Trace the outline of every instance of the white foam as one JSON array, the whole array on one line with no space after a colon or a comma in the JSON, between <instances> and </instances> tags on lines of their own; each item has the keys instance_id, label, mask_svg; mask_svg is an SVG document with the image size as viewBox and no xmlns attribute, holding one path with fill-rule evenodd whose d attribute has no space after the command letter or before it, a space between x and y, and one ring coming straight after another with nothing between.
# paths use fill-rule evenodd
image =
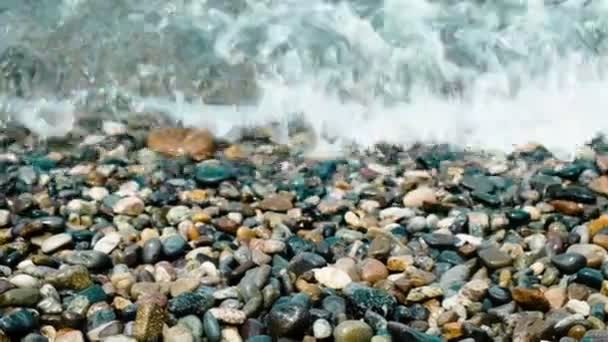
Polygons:
<instances>
[{"instance_id":1,"label":"white foam","mask_svg":"<svg viewBox=\"0 0 608 342\"><path fill-rule=\"evenodd\" d=\"M319 156L335 153L343 143L353 142L366 146L382 141L408 145L417 142L442 142L484 149L510 151L514 146L532 141L541 143L562 156L571 156L577 148L598 133L607 132L608 82L603 74L608 70L604 56L607 45L597 40L608 26L608 1L602 0L589 2L569 0L559 5L548 5L539 0L479 4L473 1L385 0L383 6L361 0L348 3L328 3L320 0L251 1L246 11L236 17L207 8L204 1L169 1L160 11L171 8L163 22L168 23L175 17L193 16L194 28L216 33L215 55L234 62L247 58L266 67L258 80L264 94L256 106L211 106L199 101L189 102L159 98L134 99L134 111L163 111L187 125L209 127L222 136L235 125L260 124L273 120L285 124L293 113L302 114L320 136L333 139L320 139L315 152ZM58 100L16 104L19 119L30 128L46 135L58 135L73 125L71 101ZM447 98L432 88L443 82L466 84L463 97ZM362 18L354 9L352 3L360 3L374 7L370 16ZM67 114L51 120L38 120L42 107L53 113L59 110ZM70 0L71 9L87 5L84 1ZM285 53L275 53L280 46L287 46ZM349 93L350 101L337 94Z\"/></svg>"}]
</instances>

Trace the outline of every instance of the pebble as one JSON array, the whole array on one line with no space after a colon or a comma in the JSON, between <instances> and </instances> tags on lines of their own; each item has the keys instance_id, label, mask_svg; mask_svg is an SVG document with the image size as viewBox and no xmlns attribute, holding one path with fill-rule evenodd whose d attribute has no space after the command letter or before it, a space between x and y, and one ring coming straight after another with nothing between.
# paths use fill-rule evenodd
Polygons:
<instances>
[{"instance_id":1,"label":"pebble","mask_svg":"<svg viewBox=\"0 0 608 342\"><path fill-rule=\"evenodd\" d=\"M136 216L142 214L144 210L144 202L140 199L136 197L130 196L132 197L126 197L119 200L115 203L113 209L114 213L122 215Z\"/></svg>"},{"instance_id":2,"label":"pebble","mask_svg":"<svg viewBox=\"0 0 608 342\"><path fill-rule=\"evenodd\" d=\"M486 248L478 252L478 254L481 260L488 268L492 269L496 269L504 267L511 265L513 260L508 254L494 246Z\"/></svg>"},{"instance_id":3,"label":"pebble","mask_svg":"<svg viewBox=\"0 0 608 342\"><path fill-rule=\"evenodd\" d=\"M315 338L320 339L325 339L331 336L332 332L332 327L328 321L325 319L321 318L314 321L313 326L313 333Z\"/></svg>"},{"instance_id":4,"label":"pebble","mask_svg":"<svg viewBox=\"0 0 608 342\"><path fill-rule=\"evenodd\" d=\"M341 289L345 287L352 282L352 280L347 272L332 266L328 266L319 269L315 269L314 272L315 279L321 284L326 287L333 289Z\"/></svg>"},{"instance_id":5,"label":"pebble","mask_svg":"<svg viewBox=\"0 0 608 342\"><path fill-rule=\"evenodd\" d=\"M102 253L109 254L118 246L121 240L120 234L115 232L107 234L96 243L94 247L94 250Z\"/></svg>"},{"instance_id":6,"label":"pebble","mask_svg":"<svg viewBox=\"0 0 608 342\"><path fill-rule=\"evenodd\" d=\"M369 325L362 321L348 320L343 322L336 326L334 330L334 341L339 342L370 342L373 336L373 331Z\"/></svg>"},{"instance_id":7,"label":"pebble","mask_svg":"<svg viewBox=\"0 0 608 342\"><path fill-rule=\"evenodd\" d=\"M427 187L421 187L407 193L403 198L403 205L406 207L417 208L422 207L425 203L429 204L433 204L437 202L437 198L435 194L435 190Z\"/></svg>"},{"instance_id":8,"label":"pebble","mask_svg":"<svg viewBox=\"0 0 608 342\"><path fill-rule=\"evenodd\" d=\"M68 245L72 242L72 235L64 233L61 233L56 235L50 236L49 238L45 239L41 246L41 251L44 253L49 254L54 252Z\"/></svg>"}]
</instances>

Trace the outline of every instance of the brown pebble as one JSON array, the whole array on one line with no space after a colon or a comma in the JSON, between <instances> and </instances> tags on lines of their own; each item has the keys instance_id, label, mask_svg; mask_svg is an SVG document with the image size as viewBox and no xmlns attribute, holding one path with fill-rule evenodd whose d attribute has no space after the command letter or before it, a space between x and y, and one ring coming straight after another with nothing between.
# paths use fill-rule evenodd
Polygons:
<instances>
[{"instance_id":1,"label":"brown pebble","mask_svg":"<svg viewBox=\"0 0 608 342\"><path fill-rule=\"evenodd\" d=\"M239 227L238 223L224 216L214 220L214 224L217 228L226 233L232 234L236 233Z\"/></svg>"},{"instance_id":2,"label":"brown pebble","mask_svg":"<svg viewBox=\"0 0 608 342\"><path fill-rule=\"evenodd\" d=\"M583 205L575 202L563 200L554 200L549 203L555 208L557 212L568 215L577 216L583 213L584 209Z\"/></svg>"},{"instance_id":3,"label":"brown pebble","mask_svg":"<svg viewBox=\"0 0 608 342\"><path fill-rule=\"evenodd\" d=\"M588 183L588 187L595 192L605 195L608 195L608 176L601 176L593 180Z\"/></svg>"},{"instance_id":4,"label":"brown pebble","mask_svg":"<svg viewBox=\"0 0 608 342\"><path fill-rule=\"evenodd\" d=\"M178 128L170 127L168 128L159 128L151 130L147 140L147 146L152 150L172 157L189 156L195 160L199 161L211 157L215 150L214 140L212 135L208 130L204 129Z\"/></svg>"},{"instance_id":5,"label":"brown pebble","mask_svg":"<svg viewBox=\"0 0 608 342\"><path fill-rule=\"evenodd\" d=\"M597 245L603 247L604 249L608 249L608 235L604 234L598 234L594 236L593 237L592 242Z\"/></svg>"},{"instance_id":6,"label":"brown pebble","mask_svg":"<svg viewBox=\"0 0 608 342\"><path fill-rule=\"evenodd\" d=\"M462 325L460 322L452 322L445 324L442 328L443 337L447 340L451 340L459 338L464 335L463 334L463 330Z\"/></svg>"},{"instance_id":7,"label":"brown pebble","mask_svg":"<svg viewBox=\"0 0 608 342\"><path fill-rule=\"evenodd\" d=\"M601 230L605 228L608 228L608 215L604 214L597 218L587 223L587 225L590 236L594 236L596 234Z\"/></svg>"},{"instance_id":8,"label":"brown pebble","mask_svg":"<svg viewBox=\"0 0 608 342\"><path fill-rule=\"evenodd\" d=\"M577 340L581 340L585 334L587 332L586 331L585 327L579 324L578 324L571 327L568 332L568 336Z\"/></svg>"},{"instance_id":9,"label":"brown pebble","mask_svg":"<svg viewBox=\"0 0 608 342\"><path fill-rule=\"evenodd\" d=\"M512 296L514 301L521 306L524 310L537 310L545 312L551 307L548 301L541 290L536 288L527 288L517 287L512 289Z\"/></svg>"},{"instance_id":10,"label":"brown pebble","mask_svg":"<svg viewBox=\"0 0 608 342\"><path fill-rule=\"evenodd\" d=\"M386 279L388 276L388 271L385 265L381 262L375 259L369 258L364 260L360 266L360 272L362 280L366 281L373 284L380 280Z\"/></svg>"}]
</instances>

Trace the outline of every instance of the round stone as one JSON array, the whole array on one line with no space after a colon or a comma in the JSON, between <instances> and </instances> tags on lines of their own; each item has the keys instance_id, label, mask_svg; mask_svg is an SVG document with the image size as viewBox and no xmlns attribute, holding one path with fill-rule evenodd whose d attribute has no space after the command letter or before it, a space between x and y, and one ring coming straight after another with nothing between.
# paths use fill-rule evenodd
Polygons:
<instances>
[{"instance_id":1,"label":"round stone","mask_svg":"<svg viewBox=\"0 0 608 342\"><path fill-rule=\"evenodd\" d=\"M41 251L44 253L52 253L70 244L72 240L72 235L65 233L54 235L44 240L41 246Z\"/></svg>"},{"instance_id":2,"label":"round stone","mask_svg":"<svg viewBox=\"0 0 608 342\"><path fill-rule=\"evenodd\" d=\"M321 284L329 288L336 289L341 289L351 283L352 281L348 273L342 270L332 266L328 266L320 269L315 269L314 272L315 279Z\"/></svg>"},{"instance_id":3,"label":"round stone","mask_svg":"<svg viewBox=\"0 0 608 342\"><path fill-rule=\"evenodd\" d=\"M577 253L565 253L563 254L556 255L551 258L552 263L563 273L568 274L573 274L587 265L587 260L584 255Z\"/></svg>"},{"instance_id":4,"label":"round stone","mask_svg":"<svg viewBox=\"0 0 608 342\"><path fill-rule=\"evenodd\" d=\"M332 330L332 328L330 324L326 319L321 318L316 320L313 324L313 333L315 338L319 339L323 339L327 338L331 336Z\"/></svg>"},{"instance_id":5,"label":"round stone","mask_svg":"<svg viewBox=\"0 0 608 342\"><path fill-rule=\"evenodd\" d=\"M370 326L366 323L362 321L354 320L348 320L339 324L334 330L334 342L370 342L373 336L373 332Z\"/></svg>"}]
</instances>

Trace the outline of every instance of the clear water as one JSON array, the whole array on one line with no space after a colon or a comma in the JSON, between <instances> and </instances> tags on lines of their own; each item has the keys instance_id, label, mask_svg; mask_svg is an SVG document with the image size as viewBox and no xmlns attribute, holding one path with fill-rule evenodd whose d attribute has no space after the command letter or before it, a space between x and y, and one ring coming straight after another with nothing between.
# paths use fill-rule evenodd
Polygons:
<instances>
[{"instance_id":1,"label":"clear water","mask_svg":"<svg viewBox=\"0 0 608 342\"><path fill-rule=\"evenodd\" d=\"M333 138L319 145L318 152L326 152L350 140L364 145L382 141L406 144L417 142L445 142L487 149L510 150L513 145L536 141L558 152L569 153L596 134L607 131L608 89L606 55L608 48L608 1L600 0L383 0L324 1L316 0L3 0L0 5L0 106L7 119L17 120L44 136L61 135L70 130L80 112L119 117L135 112L163 112L188 125L207 126L224 135L233 125L263 123L273 119L286 125L295 114L306 119L321 136Z\"/></svg>"}]
</instances>

